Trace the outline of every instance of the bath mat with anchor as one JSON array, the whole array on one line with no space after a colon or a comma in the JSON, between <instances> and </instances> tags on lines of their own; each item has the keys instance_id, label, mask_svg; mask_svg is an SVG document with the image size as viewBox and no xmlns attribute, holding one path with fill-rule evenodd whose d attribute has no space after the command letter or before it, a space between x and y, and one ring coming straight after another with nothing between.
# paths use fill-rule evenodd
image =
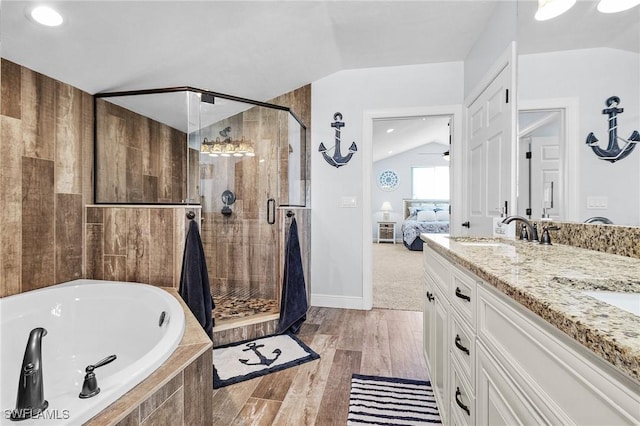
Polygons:
<instances>
[{"instance_id":1,"label":"bath mat with anchor","mask_svg":"<svg viewBox=\"0 0 640 426\"><path fill-rule=\"evenodd\" d=\"M295 336L290 334L284 334L264 337L213 348L214 382L215 389L292 367L320 358L320 356Z\"/></svg>"}]
</instances>

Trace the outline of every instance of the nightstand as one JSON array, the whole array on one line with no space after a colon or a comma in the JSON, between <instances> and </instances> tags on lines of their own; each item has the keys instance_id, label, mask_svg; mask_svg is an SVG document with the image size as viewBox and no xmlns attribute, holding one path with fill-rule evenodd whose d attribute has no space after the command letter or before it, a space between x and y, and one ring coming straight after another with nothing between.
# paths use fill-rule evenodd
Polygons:
<instances>
[{"instance_id":1,"label":"nightstand","mask_svg":"<svg viewBox=\"0 0 640 426\"><path fill-rule=\"evenodd\" d=\"M395 232L396 222L378 222L378 234L377 243L384 242L389 242L396 243L395 238Z\"/></svg>"}]
</instances>

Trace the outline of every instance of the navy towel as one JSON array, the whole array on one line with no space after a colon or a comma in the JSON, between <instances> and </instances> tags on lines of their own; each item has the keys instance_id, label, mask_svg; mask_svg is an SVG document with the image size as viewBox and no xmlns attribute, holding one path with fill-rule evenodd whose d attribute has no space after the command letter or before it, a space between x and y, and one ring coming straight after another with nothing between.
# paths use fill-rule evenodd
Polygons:
<instances>
[{"instance_id":1,"label":"navy towel","mask_svg":"<svg viewBox=\"0 0 640 426\"><path fill-rule=\"evenodd\" d=\"M306 318L306 313L308 308L306 291L302 263L297 226L297 223L294 217L290 226L284 262L284 269L282 295L280 309L280 315L278 327L278 333L290 332L297 334Z\"/></svg>"},{"instance_id":2,"label":"navy towel","mask_svg":"<svg viewBox=\"0 0 640 426\"><path fill-rule=\"evenodd\" d=\"M179 293L194 315L211 339L213 325L212 310L214 306L211 294L210 285L204 252L197 223L191 219L186 238L181 275Z\"/></svg>"}]
</instances>

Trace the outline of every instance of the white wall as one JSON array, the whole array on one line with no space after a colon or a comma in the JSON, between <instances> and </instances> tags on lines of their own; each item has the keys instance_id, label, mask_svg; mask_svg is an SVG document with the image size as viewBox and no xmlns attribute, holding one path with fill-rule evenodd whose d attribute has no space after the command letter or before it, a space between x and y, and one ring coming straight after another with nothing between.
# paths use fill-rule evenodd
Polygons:
<instances>
[{"instance_id":1,"label":"white wall","mask_svg":"<svg viewBox=\"0 0 640 426\"><path fill-rule=\"evenodd\" d=\"M578 209L578 216L566 219L580 222L592 216L607 216L617 224L640 225L640 148L636 148L628 157L613 164L599 159L585 143L588 133L593 132L600 141L599 145L606 149L608 138L608 116L602 113L607 98L614 95L620 97L624 112L618 116L618 137L628 138L634 129L640 131L640 54L608 48L598 48L519 56L518 73L518 83L519 101L569 97L577 97L579 114L578 132L568 143L578 144ZM587 196L608 196L609 208L604 210L586 209Z\"/></svg>"},{"instance_id":2,"label":"white wall","mask_svg":"<svg viewBox=\"0 0 640 426\"><path fill-rule=\"evenodd\" d=\"M483 77L509 45L513 41L517 38L517 1L503 1L497 3L493 14L483 33L478 38L476 42L472 47L464 63L464 97L466 98L480 82Z\"/></svg>"},{"instance_id":3,"label":"white wall","mask_svg":"<svg viewBox=\"0 0 640 426\"><path fill-rule=\"evenodd\" d=\"M311 198L312 216L311 304L317 306L363 308L363 214L370 215L370 205L363 206L364 188L369 188L369 183L365 184L362 178L364 161L372 162L371 147L363 145L363 117L369 111L431 106L461 104L463 100L463 62L364 69L342 71L312 83ZM347 165L337 168L330 166L316 150L321 141L328 147L334 145L334 129L330 127L335 112L341 112L346 125L341 132L342 150L343 156L353 140L358 146L358 151ZM357 207L341 207L341 197L355 197Z\"/></svg>"},{"instance_id":4,"label":"white wall","mask_svg":"<svg viewBox=\"0 0 640 426\"><path fill-rule=\"evenodd\" d=\"M372 232L372 240L377 239L377 221L383 220L383 213L379 210L384 201L389 201L394 209L390 214L390 220L397 222L395 240L402 241L401 225L403 220L403 199L412 198L411 167L424 167L449 166L449 162L443 159L442 153L447 150L448 146L432 143L387 158L373 163L371 192ZM384 191L377 186L377 179L380 173L388 169L395 171L399 178L399 186L393 191ZM435 155L418 155L427 152L435 153Z\"/></svg>"}]
</instances>

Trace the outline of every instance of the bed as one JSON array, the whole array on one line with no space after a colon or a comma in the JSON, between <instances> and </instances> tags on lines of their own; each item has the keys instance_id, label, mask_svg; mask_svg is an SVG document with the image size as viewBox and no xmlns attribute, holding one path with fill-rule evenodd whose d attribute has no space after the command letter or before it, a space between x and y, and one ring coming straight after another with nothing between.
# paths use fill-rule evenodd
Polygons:
<instances>
[{"instance_id":1,"label":"bed","mask_svg":"<svg viewBox=\"0 0 640 426\"><path fill-rule=\"evenodd\" d=\"M401 227L404 245L410 250L421 251L423 248L423 242L419 237L421 233L449 233L449 200L421 199L403 199L403 221Z\"/></svg>"}]
</instances>

